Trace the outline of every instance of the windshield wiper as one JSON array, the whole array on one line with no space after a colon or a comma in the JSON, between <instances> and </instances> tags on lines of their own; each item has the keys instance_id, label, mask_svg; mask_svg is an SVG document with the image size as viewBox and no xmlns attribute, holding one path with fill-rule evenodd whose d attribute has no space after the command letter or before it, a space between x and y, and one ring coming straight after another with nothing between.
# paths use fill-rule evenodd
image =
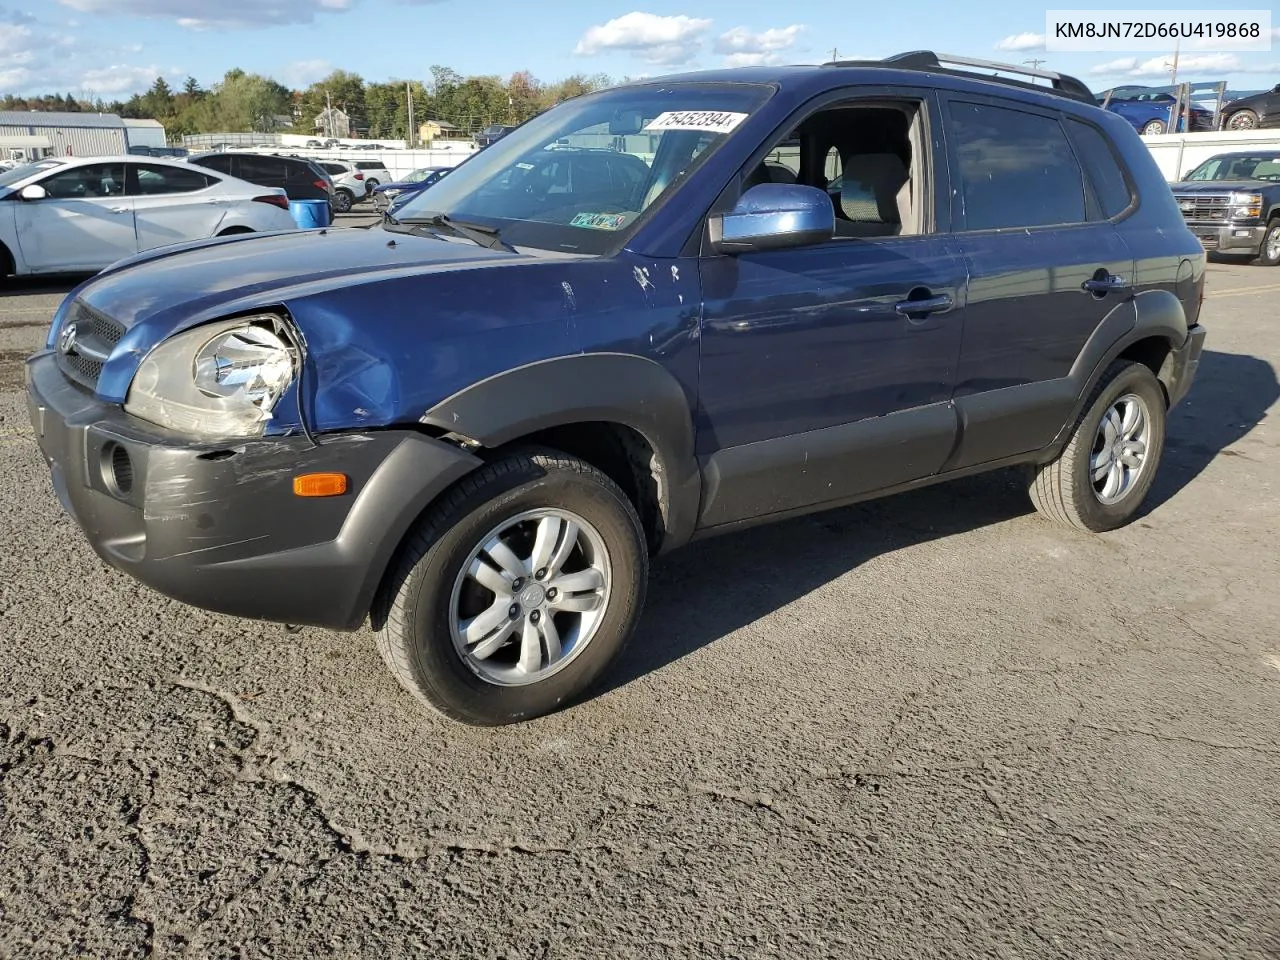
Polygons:
<instances>
[{"instance_id":1,"label":"windshield wiper","mask_svg":"<svg viewBox=\"0 0 1280 960\"><path fill-rule=\"evenodd\" d=\"M441 213L426 217L397 218L396 223L411 226L442 227L457 235L490 249L516 252L513 247L503 241L498 228L455 219L445 214Z\"/></svg>"}]
</instances>

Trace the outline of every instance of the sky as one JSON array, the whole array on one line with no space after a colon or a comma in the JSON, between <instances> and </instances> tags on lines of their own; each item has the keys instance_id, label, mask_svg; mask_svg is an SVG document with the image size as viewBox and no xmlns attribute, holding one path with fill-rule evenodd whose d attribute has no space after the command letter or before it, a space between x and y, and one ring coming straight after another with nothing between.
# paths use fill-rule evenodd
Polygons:
<instances>
[{"instance_id":1,"label":"sky","mask_svg":"<svg viewBox=\"0 0 1280 960\"><path fill-rule=\"evenodd\" d=\"M678 71L753 64L817 63L832 58L878 58L908 49L927 49L1018 64L1040 59L1042 68L1076 74L1096 91L1118 84L1167 84L1170 51L1045 52L1045 9L1015 0L977 0L962 7L949 0L918 0L910 6L864 2L850 8L812 0L749 6L737 0L692 0L693 5L599 0L135 0L25 0L0 0L0 93L29 94L59 92L111 100L144 90L161 74L175 87L189 74L208 87L233 66L268 75L293 88L304 87L337 67L358 73L367 80L426 79L431 64L447 65L464 74L507 74L526 69L542 80L556 80L574 73L651 77ZM1233 89L1265 89L1280 83L1280 29L1276 28L1271 52L1181 49L1179 80L1227 80Z\"/></svg>"}]
</instances>

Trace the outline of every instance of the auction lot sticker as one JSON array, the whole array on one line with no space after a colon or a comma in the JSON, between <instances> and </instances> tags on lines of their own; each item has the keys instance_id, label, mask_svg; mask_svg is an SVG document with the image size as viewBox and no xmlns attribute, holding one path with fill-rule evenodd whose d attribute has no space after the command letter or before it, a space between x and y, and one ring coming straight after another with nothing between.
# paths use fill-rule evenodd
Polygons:
<instances>
[{"instance_id":1,"label":"auction lot sticker","mask_svg":"<svg viewBox=\"0 0 1280 960\"><path fill-rule=\"evenodd\" d=\"M609 230L617 230L625 223L627 214L609 214L584 212L576 215L571 221L570 226Z\"/></svg>"},{"instance_id":2,"label":"auction lot sticker","mask_svg":"<svg viewBox=\"0 0 1280 960\"><path fill-rule=\"evenodd\" d=\"M644 132L663 130L679 130L702 131L717 133L728 133L738 126L749 115L745 113L714 111L671 111L662 113L651 121L643 128Z\"/></svg>"}]
</instances>

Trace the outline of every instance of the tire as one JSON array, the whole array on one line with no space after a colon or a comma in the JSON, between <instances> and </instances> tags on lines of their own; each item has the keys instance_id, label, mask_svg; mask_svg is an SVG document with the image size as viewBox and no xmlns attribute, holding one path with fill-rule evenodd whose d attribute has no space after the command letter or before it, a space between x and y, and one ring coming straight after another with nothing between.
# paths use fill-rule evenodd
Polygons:
<instances>
[{"instance_id":1,"label":"tire","mask_svg":"<svg viewBox=\"0 0 1280 960\"><path fill-rule=\"evenodd\" d=\"M335 193L333 204L333 208L336 213L345 213L350 211L354 203L354 195L345 189L338 189Z\"/></svg>"},{"instance_id":2,"label":"tire","mask_svg":"<svg viewBox=\"0 0 1280 960\"><path fill-rule=\"evenodd\" d=\"M473 725L494 726L532 719L559 709L584 693L624 648L640 613L647 584L648 554L644 532L635 508L615 483L592 465L554 451L535 450L510 453L467 476L422 517L407 539L373 610L378 648L395 678L412 695L449 718ZM573 550L561 556L565 525L546 541L552 545L545 578L527 567L537 553L536 535L547 518L539 513L554 512L579 523ZM484 547L500 537L525 564L522 582L514 583ZM598 588L556 597L555 583L569 583L569 574L600 584ZM483 586L469 572L480 568L486 584L500 579L504 594ZM532 678L522 660L528 650L538 666ZM480 639L469 643L463 632L469 624ZM588 613L570 607L587 607L599 600Z\"/></svg>"},{"instance_id":3,"label":"tire","mask_svg":"<svg viewBox=\"0 0 1280 960\"><path fill-rule=\"evenodd\" d=\"M1143 135L1156 135L1165 133L1166 129L1166 124L1162 121L1157 119L1149 121L1142 126L1140 133Z\"/></svg>"},{"instance_id":4,"label":"tire","mask_svg":"<svg viewBox=\"0 0 1280 960\"><path fill-rule=\"evenodd\" d=\"M1268 222L1262 245L1261 243L1258 259L1258 264L1266 266L1275 266L1280 265L1280 217L1274 217Z\"/></svg>"},{"instance_id":5,"label":"tire","mask_svg":"<svg viewBox=\"0 0 1280 960\"><path fill-rule=\"evenodd\" d=\"M1109 367L1091 393L1064 449L1054 461L1034 467L1028 493L1038 512L1062 524L1101 533L1121 527L1133 519L1149 491L1157 471L1164 446L1167 408L1164 390L1149 368L1133 361L1117 360ZM1128 476L1129 486L1107 494L1110 471L1102 481L1102 491L1096 486L1090 471L1097 447L1102 446L1102 464L1110 460L1106 444L1100 442L1106 435L1103 420L1119 402L1121 415L1128 409L1129 398L1137 398L1146 419L1145 447L1138 470Z\"/></svg>"},{"instance_id":6,"label":"tire","mask_svg":"<svg viewBox=\"0 0 1280 960\"><path fill-rule=\"evenodd\" d=\"M1257 113L1248 109L1243 109L1230 114L1225 121L1224 128L1230 130L1243 130L1256 129L1260 123Z\"/></svg>"}]
</instances>

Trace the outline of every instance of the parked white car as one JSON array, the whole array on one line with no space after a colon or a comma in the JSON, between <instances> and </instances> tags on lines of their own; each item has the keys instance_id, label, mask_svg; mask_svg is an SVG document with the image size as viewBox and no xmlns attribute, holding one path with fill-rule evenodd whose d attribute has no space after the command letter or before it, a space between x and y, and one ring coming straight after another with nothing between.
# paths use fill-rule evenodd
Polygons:
<instances>
[{"instance_id":1,"label":"parked white car","mask_svg":"<svg viewBox=\"0 0 1280 960\"><path fill-rule=\"evenodd\" d=\"M365 199L368 191L364 173L358 169L354 163L342 161L323 160L316 163L329 174L334 184L335 190L333 201L334 212L344 213L350 211L354 204Z\"/></svg>"},{"instance_id":2,"label":"parked white car","mask_svg":"<svg viewBox=\"0 0 1280 960\"><path fill-rule=\"evenodd\" d=\"M124 257L165 245L237 233L297 230L284 190L256 185L178 160L129 156L48 159L0 173L0 275L98 271Z\"/></svg>"},{"instance_id":3,"label":"parked white car","mask_svg":"<svg viewBox=\"0 0 1280 960\"><path fill-rule=\"evenodd\" d=\"M375 188L381 184L392 182L394 178L381 160L371 161L354 161L355 168L364 175L367 194L371 194Z\"/></svg>"}]
</instances>

